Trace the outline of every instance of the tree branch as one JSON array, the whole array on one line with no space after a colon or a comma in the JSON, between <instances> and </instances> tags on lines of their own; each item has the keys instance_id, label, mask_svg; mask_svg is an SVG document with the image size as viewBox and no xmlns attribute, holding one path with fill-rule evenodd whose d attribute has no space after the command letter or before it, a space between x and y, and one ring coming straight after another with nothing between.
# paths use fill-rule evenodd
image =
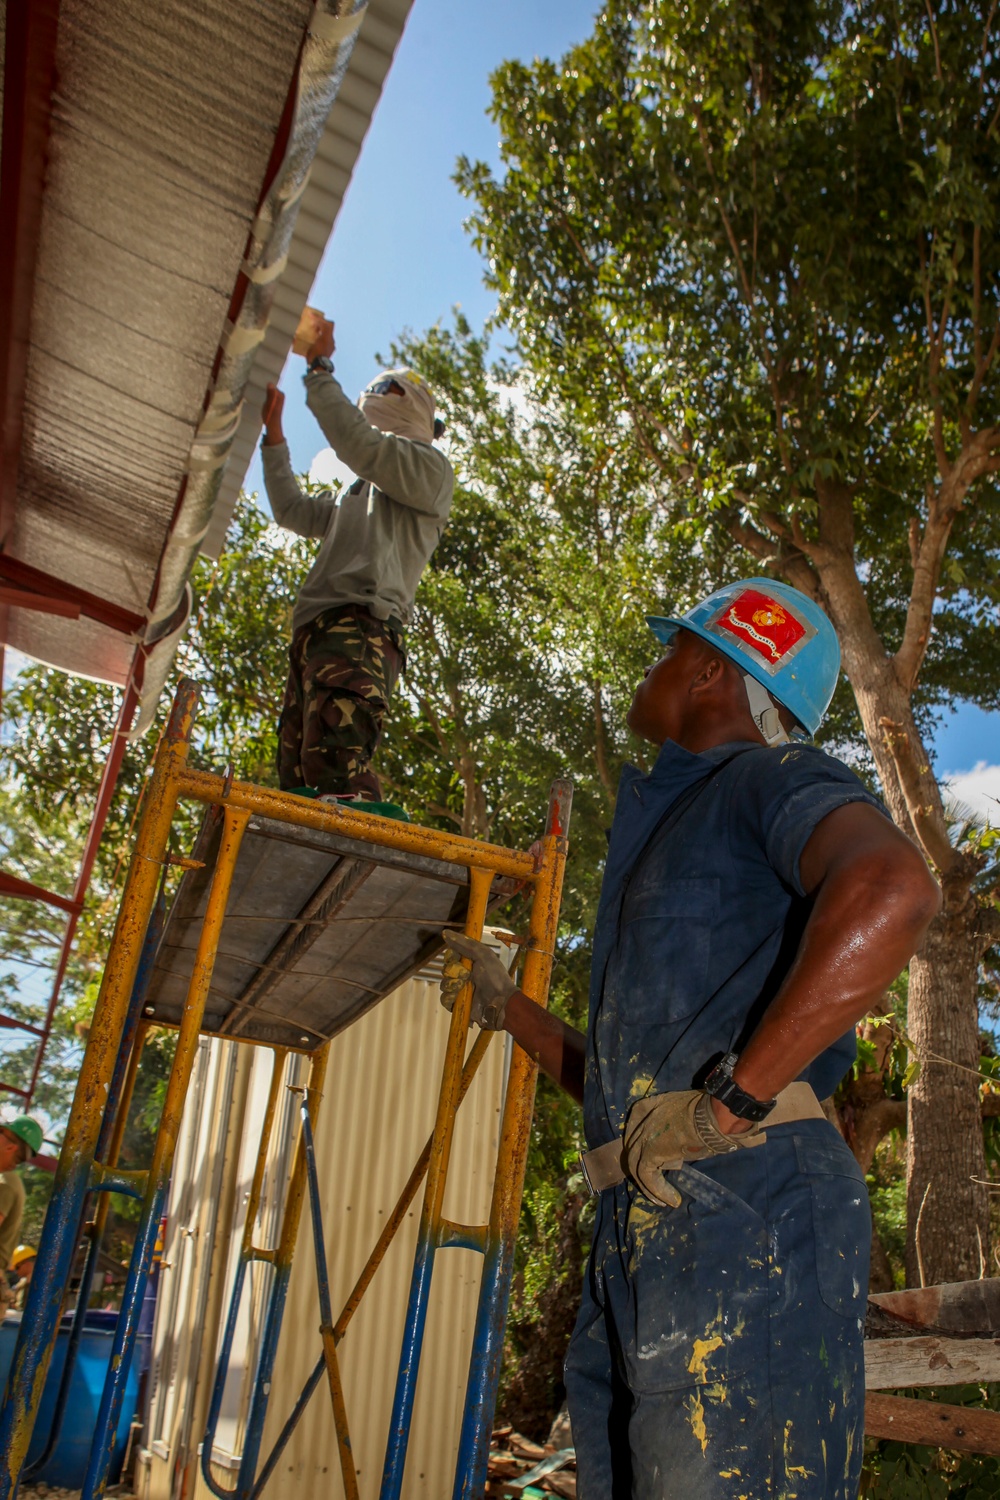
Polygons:
<instances>
[{"instance_id":1,"label":"tree branch","mask_svg":"<svg viewBox=\"0 0 1000 1500\"><path fill-rule=\"evenodd\" d=\"M904 726L886 717L880 717L879 724L883 732L883 739L892 757L915 834L928 860L945 876L956 868L959 856L948 838L947 827L941 814L936 784L930 766L920 762Z\"/></svg>"},{"instance_id":2,"label":"tree branch","mask_svg":"<svg viewBox=\"0 0 1000 1500\"><path fill-rule=\"evenodd\" d=\"M904 692L911 693L917 681L928 644L941 569L954 521L962 509L969 489L979 477L1000 467L1000 460L995 455L1000 445L1000 428L989 428L973 435L954 463L949 465L938 488L928 497L928 517L918 549L902 642L893 659L894 669ZM910 522L911 554L914 544L914 527Z\"/></svg>"},{"instance_id":3,"label":"tree branch","mask_svg":"<svg viewBox=\"0 0 1000 1500\"><path fill-rule=\"evenodd\" d=\"M615 792L607 762L606 741L602 696L602 685L599 679L593 683L595 731L595 748L598 773L604 791L609 803L613 806L615 798Z\"/></svg>"},{"instance_id":4,"label":"tree branch","mask_svg":"<svg viewBox=\"0 0 1000 1500\"><path fill-rule=\"evenodd\" d=\"M985 65L992 25L997 8L998 0L992 0L984 27L980 53L980 66L979 83L980 107L984 100L986 69Z\"/></svg>"},{"instance_id":5,"label":"tree branch","mask_svg":"<svg viewBox=\"0 0 1000 1500\"><path fill-rule=\"evenodd\" d=\"M733 506L722 513L724 524L734 540L767 566L782 574L805 594L818 601L820 596L819 578L810 561L803 552L786 541L779 539L777 545L748 520Z\"/></svg>"},{"instance_id":6,"label":"tree branch","mask_svg":"<svg viewBox=\"0 0 1000 1500\"><path fill-rule=\"evenodd\" d=\"M757 331L759 355L767 374L775 411L776 431L781 459L786 472L792 473L792 464L788 452L784 420L784 403L774 364L770 357L757 312L754 288L748 276L735 232L719 191L712 148L704 124L701 108L695 110L695 120L707 167L715 188L715 201L734 259L742 292L751 320Z\"/></svg>"},{"instance_id":7,"label":"tree branch","mask_svg":"<svg viewBox=\"0 0 1000 1500\"><path fill-rule=\"evenodd\" d=\"M977 934L982 941L983 951L1000 943L1000 909L995 905L980 905L977 921Z\"/></svg>"},{"instance_id":8,"label":"tree branch","mask_svg":"<svg viewBox=\"0 0 1000 1500\"><path fill-rule=\"evenodd\" d=\"M673 451L679 454L684 451L675 434L642 403L637 401L632 390L631 376L618 343L613 339L600 316L594 316L592 320L601 339L605 345L617 370L620 389L635 424L638 437L645 453L662 471L665 467L663 460L650 439L644 424L651 426L663 436ZM553 216L560 224L589 280L594 284L597 280L597 272L564 210L559 205L550 205Z\"/></svg>"},{"instance_id":9,"label":"tree branch","mask_svg":"<svg viewBox=\"0 0 1000 1500\"><path fill-rule=\"evenodd\" d=\"M908 524L908 539L911 561L911 565L915 571L918 565L921 535L919 517L912 516Z\"/></svg>"},{"instance_id":10,"label":"tree branch","mask_svg":"<svg viewBox=\"0 0 1000 1500\"><path fill-rule=\"evenodd\" d=\"M929 21L935 57L935 75L938 82L943 82L940 50L937 29L931 5L929 0L925 0L925 8Z\"/></svg>"}]
</instances>

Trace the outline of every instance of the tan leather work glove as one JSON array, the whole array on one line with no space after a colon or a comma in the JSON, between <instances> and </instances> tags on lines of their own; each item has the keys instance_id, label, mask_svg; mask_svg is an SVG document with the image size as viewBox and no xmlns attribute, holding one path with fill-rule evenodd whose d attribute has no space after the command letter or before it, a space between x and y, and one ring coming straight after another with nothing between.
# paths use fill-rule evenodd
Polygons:
<instances>
[{"instance_id":1,"label":"tan leather work glove","mask_svg":"<svg viewBox=\"0 0 1000 1500\"><path fill-rule=\"evenodd\" d=\"M470 1020L484 1029L502 1031L507 1000L517 987L498 955L486 944L460 933L448 932L446 938L444 977L441 987L441 1002L449 1012L453 1011L459 993L466 983L472 981L474 988ZM471 973L461 962L462 957L473 961Z\"/></svg>"},{"instance_id":2,"label":"tan leather work glove","mask_svg":"<svg viewBox=\"0 0 1000 1500\"><path fill-rule=\"evenodd\" d=\"M629 1176L649 1199L666 1207L680 1206L681 1195L663 1174L684 1164L760 1144L767 1138L758 1125L738 1135L727 1135L718 1128L709 1095L700 1090L686 1090L651 1096L636 1101L629 1113L624 1134L626 1167Z\"/></svg>"}]
</instances>

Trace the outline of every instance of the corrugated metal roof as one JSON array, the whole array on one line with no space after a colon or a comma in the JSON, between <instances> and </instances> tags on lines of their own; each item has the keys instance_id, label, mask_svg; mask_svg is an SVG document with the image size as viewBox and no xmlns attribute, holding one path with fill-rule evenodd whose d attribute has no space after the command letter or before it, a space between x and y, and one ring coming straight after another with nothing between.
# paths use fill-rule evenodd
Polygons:
<instances>
[{"instance_id":1,"label":"corrugated metal roof","mask_svg":"<svg viewBox=\"0 0 1000 1500\"><path fill-rule=\"evenodd\" d=\"M221 0L174 0L155 8L114 0L61 0L48 167L36 266L15 526L3 554L144 618L184 483L234 293L312 6L305 0L248 0L236 7ZM372 0L322 142L321 157L303 198L285 273L276 287L274 333L266 336L253 369L282 358L343 195L412 0ZM127 679L136 640L92 619L73 620L11 606L5 638L11 645L49 663L118 683ZM210 533L217 548L232 507L226 491Z\"/></svg>"},{"instance_id":2,"label":"corrugated metal roof","mask_svg":"<svg viewBox=\"0 0 1000 1500\"><path fill-rule=\"evenodd\" d=\"M303 198L287 268L277 286L271 319L248 381L243 412L203 550L214 558L219 552L260 432L260 414L268 381L278 381L291 346L292 339L329 237L329 228L336 220L366 132L413 0L370 0L347 71L332 107Z\"/></svg>"}]
</instances>

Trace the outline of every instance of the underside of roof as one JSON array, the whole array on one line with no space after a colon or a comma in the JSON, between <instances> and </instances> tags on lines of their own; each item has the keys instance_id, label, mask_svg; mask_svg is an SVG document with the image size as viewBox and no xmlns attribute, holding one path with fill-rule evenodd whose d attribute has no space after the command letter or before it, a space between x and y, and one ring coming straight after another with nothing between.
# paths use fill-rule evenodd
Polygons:
<instances>
[{"instance_id":1,"label":"underside of roof","mask_svg":"<svg viewBox=\"0 0 1000 1500\"><path fill-rule=\"evenodd\" d=\"M42 0L57 16L43 161L30 142L38 114L37 57L18 71L9 17L4 75L24 92L22 178L37 168L42 198L30 233L30 191L17 192L12 144L18 113L5 98L2 200L21 216L2 258L32 246L30 314L18 349L16 278L26 267L0 266L14 312L2 326L5 442L18 439L0 518L0 640L48 664L122 685L129 678L138 645L144 658L183 621L187 577L201 546L218 551L255 438L263 384L280 370L412 1L302 0L168 0L157 8L121 0ZM146 680L165 676L172 648ZM37 609L17 604L18 593L44 601Z\"/></svg>"}]
</instances>

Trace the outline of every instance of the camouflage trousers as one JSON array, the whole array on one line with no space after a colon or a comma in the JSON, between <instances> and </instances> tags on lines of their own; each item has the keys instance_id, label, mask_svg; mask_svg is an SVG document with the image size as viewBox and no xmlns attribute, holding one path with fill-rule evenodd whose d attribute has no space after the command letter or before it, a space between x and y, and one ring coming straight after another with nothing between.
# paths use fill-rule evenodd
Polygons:
<instances>
[{"instance_id":1,"label":"camouflage trousers","mask_svg":"<svg viewBox=\"0 0 1000 1500\"><path fill-rule=\"evenodd\" d=\"M381 785L370 767L391 695L405 662L402 628L397 623L375 619L363 606L349 604L328 609L296 631L290 647L290 671L280 720L277 765L281 789L312 786L321 793L360 794L367 800L382 800Z\"/></svg>"}]
</instances>

